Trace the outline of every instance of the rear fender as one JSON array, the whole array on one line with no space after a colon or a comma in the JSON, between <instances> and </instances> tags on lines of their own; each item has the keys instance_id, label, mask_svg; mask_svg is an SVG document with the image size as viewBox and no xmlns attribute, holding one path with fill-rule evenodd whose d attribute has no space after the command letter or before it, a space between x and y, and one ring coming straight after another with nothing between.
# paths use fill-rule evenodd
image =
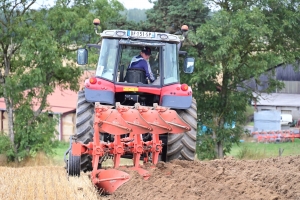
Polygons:
<instances>
[{"instance_id":1,"label":"rear fender","mask_svg":"<svg viewBox=\"0 0 300 200\"><path fill-rule=\"evenodd\" d=\"M115 102L115 85L111 82L104 80L105 79L96 78L96 82L95 84L91 84L89 80L90 79L85 80L85 97L88 102L99 102L113 105Z\"/></svg>"},{"instance_id":2,"label":"rear fender","mask_svg":"<svg viewBox=\"0 0 300 200\"><path fill-rule=\"evenodd\" d=\"M168 107L176 109L187 109L191 106L192 102L192 91L191 87L188 87L188 90L184 91L181 88L181 84L172 84L174 85L169 85L162 88L161 92L160 105L166 107Z\"/></svg>"},{"instance_id":3,"label":"rear fender","mask_svg":"<svg viewBox=\"0 0 300 200\"><path fill-rule=\"evenodd\" d=\"M84 85L84 87L92 90L99 90L115 92L115 87L114 83L111 82L106 80L95 77L90 77L92 78L96 78L96 82L95 84L91 84L89 80L91 79L86 79Z\"/></svg>"}]
</instances>

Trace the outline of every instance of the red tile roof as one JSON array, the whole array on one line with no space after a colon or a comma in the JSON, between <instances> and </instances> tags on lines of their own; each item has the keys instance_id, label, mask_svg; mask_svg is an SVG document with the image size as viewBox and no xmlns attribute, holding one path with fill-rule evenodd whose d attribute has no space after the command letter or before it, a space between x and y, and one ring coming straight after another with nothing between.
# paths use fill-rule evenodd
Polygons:
<instances>
[{"instance_id":1,"label":"red tile roof","mask_svg":"<svg viewBox=\"0 0 300 200\"><path fill-rule=\"evenodd\" d=\"M58 87L56 87L53 93L47 97L47 102L49 105L49 110L50 110L54 113L60 113L62 114L67 112L74 111L76 110L77 98L77 92L76 92L69 90L62 90ZM0 110L6 110L5 101L4 103L4 98L0 98ZM35 106L34 105L34 109L36 109L39 107Z\"/></svg>"},{"instance_id":2,"label":"red tile roof","mask_svg":"<svg viewBox=\"0 0 300 200\"><path fill-rule=\"evenodd\" d=\"M47 101L49 104L50 110L55 113L64 113L77 110L76 109L77 101L77 92L76 92L69 90L62 90L58 87L56 87L53 93L47 97Z\"/></svg>"}]
</instances>

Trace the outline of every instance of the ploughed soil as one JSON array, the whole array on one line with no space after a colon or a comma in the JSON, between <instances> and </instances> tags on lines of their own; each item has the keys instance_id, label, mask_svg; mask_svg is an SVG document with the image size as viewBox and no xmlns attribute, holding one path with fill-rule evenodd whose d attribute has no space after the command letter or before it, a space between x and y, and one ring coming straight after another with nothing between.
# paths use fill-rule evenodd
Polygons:
<instances>
[{"instance_id":1,"label":"ploughed soil","mask_svg":"<svg viewBox=\"0 0 300 200\"><path fill-rule=\"evenodd\" d=\"M300 199L300 156L292 156L290 157L279 157L260 160L238 160L228 157L221 160L205 161L185 161L175 160L170 163L159 162L156 168L149 168L151 175L149 179L145 181L137 172L127 171L131 175L131 179L116 190L112 195L104 197L104 199L114 200L119 199L129 200L134 199L152 199L162 200L181 199L190 200L199 199L255 199L269 199L273 200L282 199Z\"/></svg>"},{"instance_id":2,"label":"ploughed soil","mask_svg":"<svg viewBox=\"0 0 300 200\"><path fill-rule=\"evenodd\" d=\"M296 200L300 200L300 156L292 156L288 157L280 157L257 160L239 160L229 157L223 159L210 161L185 161L175 160L169 163L159 162L155 168L150 166L145 167L151 175L149 179L145 180L136 172L124 167L118 170L126 171L131 178L111 195L104 196L99 194L93 185L89 178L89 173L82 173L80 177L67 177L66 172L63 166L41 166L37 162L34 166L12 167L0 167L0 199L15 200L15 199L24 200L54 199L59 200L73 199L82 200L90 199L107 200L178 200L195 200L200 199L211 200L243 199L284 200L289 199Z\"/></svg>"}]
</instances>

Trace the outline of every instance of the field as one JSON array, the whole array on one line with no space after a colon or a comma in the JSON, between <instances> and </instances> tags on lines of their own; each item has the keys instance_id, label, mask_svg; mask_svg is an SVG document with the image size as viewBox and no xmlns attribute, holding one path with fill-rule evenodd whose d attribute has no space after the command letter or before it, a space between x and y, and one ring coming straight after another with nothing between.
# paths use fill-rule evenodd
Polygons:
<instances>
[{"instance_id":1,"label":"field","mask_svg":"<svg viewBox=\"0 0 300 200\"><path fill-rule=\"evenodd\" d=\"M102 200L133 199L153 200L188 199L271 199L300 199L300 191L298 193L300 173L300 156L296 155L300 152L300 141L296 140L295 143L267 144L243 143L239 147L235 146L233 149L232 155L220 160L190 162L177 160L170 163L165 163L161 162L154 168L147 168L152 176L146 181L135 172L127 169L121 169L130 174L130 180L119 188L113 195L107 196L100 196L92 185L87 174L83 173L79 178L72 177L68 178L62 163L62 155L68 144L63 144L57 149L58 155L52 159L46 159L44 155L39 155L36 159L29 161L21 167L0 167L0 199L15 200L15 199L26 200L54 199L58 200L73 199L98 199ZM256 152L263 152L259 154L270 158L257 158L254 160L239 160L233 157L233 155L237 156L242 153L244 148L248 149L246 155ZM283 157L278 157L278 148L284 148Z\"/></svg>"},{"instance_id":2,"label":"field","mask_svg":"<svg viewBox=\"0 0 300 200\"><path fill-rule=\"evenodd\" d=\"M60 166L42 166L37 167L28 167L16 168L0 167L0 199L11 200L21 199L32 200L39 200L46 199L51 200L66 199L95 199L99 198L99 196L86 175L79 178L67 178L64 168Z\"/></svg>"},{"instance_id":3,"label":"field","mask_svg":"<svg viewBox=\"0 0 300 200\"><path fill-rule=\"evenodd\" d=\"M295 139L294 142L290 142L268 143L257 143L248 138L248 142L240 143L240 145L239 146L235 145L233 146L232 150L229 155L240 159L260 159L279 156L279 150L283 150L282 156L299 155L300 155L300 139Z\"/></svg>"}]
</instances>

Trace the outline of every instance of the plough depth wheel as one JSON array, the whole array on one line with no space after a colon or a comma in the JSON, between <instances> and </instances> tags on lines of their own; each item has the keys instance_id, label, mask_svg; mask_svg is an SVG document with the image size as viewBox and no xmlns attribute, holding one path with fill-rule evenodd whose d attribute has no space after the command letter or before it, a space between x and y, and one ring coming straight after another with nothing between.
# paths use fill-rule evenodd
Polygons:
<instances>
[{"instance_id":1,"label":"plough depth wheel","mask_svg":"<svg viewBox=\"0 0 300 200\"><path fill-rule=\"evenodd\" d=\"M72 151L69 152L68 166L67 171L68 171L68 175L71 176L80 176L80 156L74 156L72 153Z\"/></svg>"}]
</instances>

